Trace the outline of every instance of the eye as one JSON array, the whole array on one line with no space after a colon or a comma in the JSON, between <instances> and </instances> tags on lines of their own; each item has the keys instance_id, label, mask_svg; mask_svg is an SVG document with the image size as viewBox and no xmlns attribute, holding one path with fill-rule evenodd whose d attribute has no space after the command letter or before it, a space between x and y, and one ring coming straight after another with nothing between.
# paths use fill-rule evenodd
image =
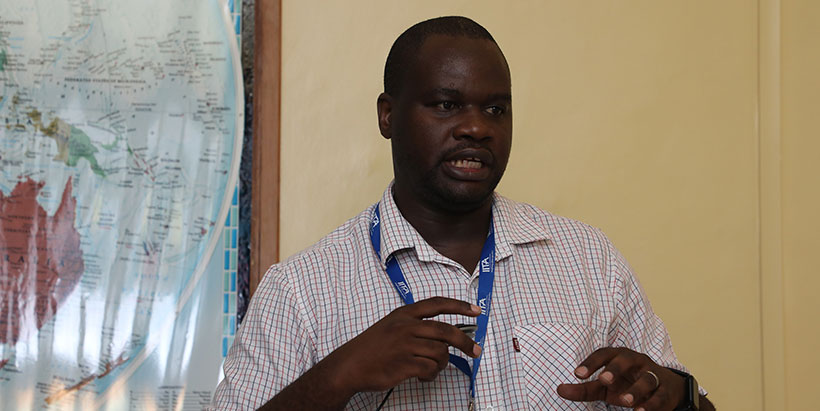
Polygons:
<instances>
[{"instance_id":1,"label":"eye","mask_svg":"<svg viewBox=\"0 0 820 411\"><path fill-rule=\"evenodd\" d=\"M440 110L443 111L450 111L456 109L458 106L455 102L451 101L443 101L436 103L435 107Z\"/></svg>"},{"instance_id":2,"label":"eye","mask_svg":"<svg viewBox=\"0 0 820 411\"><path fill-rule=\"evenodd\" d=\"M493 116L499 116L505 113L505 108L501 106L493 105L494 106L489 106L485 108L485 112Z\"/></svg>"}]
</instances>

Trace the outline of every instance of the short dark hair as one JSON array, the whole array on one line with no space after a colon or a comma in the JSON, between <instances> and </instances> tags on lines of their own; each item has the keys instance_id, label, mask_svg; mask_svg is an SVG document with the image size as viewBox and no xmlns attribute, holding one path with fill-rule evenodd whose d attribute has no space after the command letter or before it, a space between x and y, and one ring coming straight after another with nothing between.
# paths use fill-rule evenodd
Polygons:
<instances>
[{"instance_id":1,"label":"short dark hair","mask_svg":"<svg viewBox=\"0 0 820 411\"><path fill-rule=\"evenodd\" d=\"M387 58L384 71L384 90L388 95L396 96L401 92L403 80L412 58L430 36L435 35L441 35L457 37L465 37L475 39L483 39L491 41L498 46L492 35L482 26L469 18L458 16L446 16L431 19L417 23L403 32L392 45Z\"/></svg>"}]
</instances>

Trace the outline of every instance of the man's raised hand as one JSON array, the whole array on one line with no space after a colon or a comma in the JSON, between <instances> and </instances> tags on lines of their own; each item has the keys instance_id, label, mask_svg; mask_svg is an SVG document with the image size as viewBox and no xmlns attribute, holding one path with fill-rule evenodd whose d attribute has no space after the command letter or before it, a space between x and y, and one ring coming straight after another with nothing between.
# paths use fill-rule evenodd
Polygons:
<instances>
[{"instance_id":1,"label":"man's raised hand","mask_svg":"<svg viewBox=\"0 0 820 411\"><path fill-rule=\"evenodd\" d=\"M455 347L471 357L478 357L481 348L463 332L453 325L428 319L443 314L454 314L475 317L480 314L480 307L463 301L442 297L434 297L396 309L356 337L340 347L323 360L327 370L333 373L337 384L352 396L355 392L387 390L410 378L417 378L423 381L432 381L447 366L449 358L449 346Z\"/></svg>"}]
</instances>

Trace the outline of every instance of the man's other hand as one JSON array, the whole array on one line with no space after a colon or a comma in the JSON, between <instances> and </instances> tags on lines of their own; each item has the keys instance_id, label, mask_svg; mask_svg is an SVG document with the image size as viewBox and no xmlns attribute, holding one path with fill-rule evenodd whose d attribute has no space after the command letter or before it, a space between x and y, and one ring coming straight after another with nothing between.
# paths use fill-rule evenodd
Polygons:
<instances>
[{"instance_id":1,"label":"man's other hand","mask_svg":"<svg viewBox=\"0 0 820 411\"><path fill-rule=\"evenodd\" d=\"M560 396L572 401L604 401L612 405L628 407L647 411L672 410L681 402L685 394L685 381L683 377L657 364L646 355L624 348L602 348L589 355L575 370L575 375L580 379L587 379L603 366L603 371L592 381L574 384L560 384L556 390Z\"/></svg>"}]
</instances>

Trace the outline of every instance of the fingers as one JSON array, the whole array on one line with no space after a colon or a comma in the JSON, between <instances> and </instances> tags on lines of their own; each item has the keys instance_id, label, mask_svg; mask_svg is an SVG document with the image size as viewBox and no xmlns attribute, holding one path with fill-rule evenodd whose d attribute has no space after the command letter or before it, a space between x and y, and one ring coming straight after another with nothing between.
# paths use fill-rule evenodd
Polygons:
<instances>
[{"instance_id":1,"label":"fingers","mask_svg":"<svg viewBox=\"0 0 820 411\"><path fill-rule=\"evenodd\" d=\"M627 353L622 353L610 359L601 373L598 378L607 388L609 391L613 391L619 393L623 392L635 383L641 376L641 369L645 363L636 360L635 355L630 355Z\"/></svg>"},{"instance_id":2,"label":"fingers","mask_svg":"<svg viewBox=\"0 0 820 411\"><path fill-rule=\"evenodd\" d=\"M557 389L557 393L564 398L573 401L601 401L605 400L607 391L604 385L598 380L576 384L560 384Z\"/></svg>"},{"instance_id":3,"label":"fingers","mask_svg":"<svg viewBox=\"0 0 820 411\"><path fill-rule=\"evenodd\" d=\"M419 368L415 374L420 381L431 381L435 379L439 373L447 367L449 362L449 354L448 345L442 342L438 341L419 339L417 344L417 348L414 354L413 360Z\"/></svg>"},{"instance_id":4,"label":"fingers","mask_svg":"<svg viewBox=\"0 0 820 411\"><path fill-rule=\"evenodd\" d=\"M648 399L643 402L636 401L636 410L645 411L652 411L672 408L676 404L680 403L685 394L685 380L680 376L666 369L661 368L655 370L659 379L659 384L655 390L651 392Z\"/></svg>"},{"instance_id":5,"label":"fingers","mask_svg":"<svg viewBox=\"0 0 820 411\"><path fill-rule=\"evenodd\" d=\"M611 391L621 393L634 384L643 374L642 370L646 370L648 366L654 364L648 356L623 348L602 348L592 353L576 368L575 373L579 378L587 378L603 366L604 368L597 378Z\"/></svg>"},{"instance_id":6,"label":"fingers","mask_svg":"<svg viewBox=\"0 0 820 411\"><path fill-rule=\"evenodd\" d=\"M421 326L414 328L414 336L443 342L458 349L468 355L474 358L480 355L481 349L473 340L455 326L437 321L425 320ZM434 317L443 314L456 314L474 317L480 315L480 307L463 301L445 297L432 297L401 308L406 314L419 319Z\"/></svg>"},{"instance_id":7,"label":"fingers","mask_svg":"<svg viewBox=\"0 0 820 411\"><path fill-rule=\"evenodd\" d=\"M558 386L558 393L564 398L575 401L605 401L618 405L626 405L627 401L633 402L635 394L627 394L626 390L630 388L638 380L640 364L634 361L633 357L613 349L605 348L596 351L588 357L576 368L575 373L579 378L587 378L603 366L605 367L595 380L589 382L577 384L563 384ZM646 397L646 392L639 392L641 401ZM616 396L623 393L620 399Z\"/></svg>"},{"instance_id":8,"label":"fingers","mask_svg":"<svg viewBox=\"0 0 820 411\"><path fill-rule=\"evenodd\" d=\"M591 354L576 368L575 373L579 378L587 378L600 368L610 362L614 357L618 355L618 351L613 348L601 348Z\"/></svg>"},{"instance_id":9,"label":"fingers","mask_svg":"<svg viewBox=\"0 0 820 411\"><path fill-rule=\"evenodd\" d=\"M401 308L399 309L418 319L431 318L443 314L455 314L476 317L482 312L478 306L463 301L445 297L432 297Z\"/></svg>"},{"instance_id":10,"label":"fingers","mask_svg":"<svg viewBox=\"0 0 820 411\"><path fill-rule=\"evenodd\" d=\"M637 405L635 409L637 411L649 411L669 409L675 406L678 402L672 399L670 391L665 389L656 389L651 395L649 399Z\"/></svg>"},{"instance_id":11,"label":"fingers","mask_svg":"<svg viewBox=\"0 0 820 411\"><path fill-rule=\"evenodd\" d=\"M414 374L417 376L418 380L425 382L430 382L436 379L438 375L443 369L440 364L436 361L429 358L423 357L416 357L415 362L417 369ZM445 363L446 366L446 360Z\"/></svg>"},{"instance_id":12,"label":"fingers","mask_svg":"<svg viewBox=\"0 0 820 411\"><path fill-rule=\"evenodd\" d=\"M659 380L655 374L649 371L645 371L631 386L627 388L620 398L624 405L632 407L636 404L642 404L650 398L659 386Z\"/></svg>"},{"instance_id":13,"label":"fingers","mask_svg":"<svg viewBox=\"0 0 820 411\"><path fill-rule=\"evenodd\" d=\"M453 325L441 322L430 320L424 320L422 326L414 328L415 336L420 338L437 341L456 348L468 355L474 358L480 356L481 348L470 337Z\"/></svg>"},{"instance_id":14,"label":"fingers","mask_svg":"<svg viewBox=\"0 0 820 411\"><path fill-rule=\"evenodd\" d=\"M631 407L643 411L651 411L669 409L679 402L683 392L680 383L681 377L661 367L646 355L626 348L602 348L589 355L574 371L578 378L590 378L596 371L602 370L595 380L581 384L563 384L557 388L560 396L574 401L590 401L601 400L613 405Z\"/></svg>"},{"instance_id":15,"label":"fingers","mask_svg":"<svg viewBox=\"0 0 820 411\"><path fill-rule=\"evenodd\" d=\"M436 362L439 371L440 371L447 367L449 359L449 352L448 345L443 342L425 339L418 339L415 343L415 348L413 354L414 356L428 359Z\"/></svg>"}]
</instances>

